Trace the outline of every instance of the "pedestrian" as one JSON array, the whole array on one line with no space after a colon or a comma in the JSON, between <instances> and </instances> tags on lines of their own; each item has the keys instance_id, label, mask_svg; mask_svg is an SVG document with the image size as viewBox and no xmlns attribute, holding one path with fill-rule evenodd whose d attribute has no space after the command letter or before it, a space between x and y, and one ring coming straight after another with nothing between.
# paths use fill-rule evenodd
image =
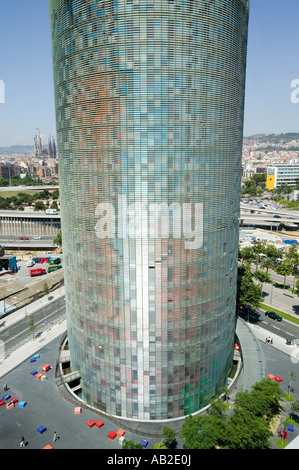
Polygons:
<instances>
[{"instance_id":1,"label":"pedestrian","mask_svg":"<svg viewBox=\"0 0 299 470\"><path fill-rule=\"evenodd\" d=\"M55 430L53 437L53 444L58 438L56 431Z\"/></svg>"},{"instance_id":2,"label":"pedestrian","mask_svg":"<svg viewBox=\"0 0 299 470\"><path fill-rule=\"evenodd\" d=\"M268 337L266 337L265 342L267 345L268 341Z\"/></svg>"},{"instance_id":3,"label":"pedestrian","mask_svg":"<svg viewBox=\"0 0 299 470\"><path fill-rule=\"evenodd\" d=\"M25 440L23 436L20 443L20 448L24 448L25 446Z\"/></svg>"},{"instance_id":4,"label":"pedestrian","mask_svg":"<svg viewBox=\"0 0 299 470\"><path fill-rule=\"evenodd\" d=\"M273 344L273 338L271 338L270 343L271 344Z\"/></svg>"},{"instance_id":5,"label":"pedestrian","mask_svg":"<svg viewBox=\"0 0 299 470\"><path fill-rule=\"evenodd\" d=\"M7 383L6 385L5 383L3 389L4 387L4 391L7 391L8 389Z\"/></svg>"}]
</instances>

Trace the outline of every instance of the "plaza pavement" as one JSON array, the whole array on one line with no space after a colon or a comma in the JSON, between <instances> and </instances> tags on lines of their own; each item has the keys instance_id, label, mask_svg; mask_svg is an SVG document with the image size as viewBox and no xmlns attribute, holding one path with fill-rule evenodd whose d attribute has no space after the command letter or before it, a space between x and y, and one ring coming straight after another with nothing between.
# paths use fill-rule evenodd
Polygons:
<instances>
[{"instance_id":1,"label":"plaza pavement","mask_svg":"<svg viewBox=\"0 0 299 470\"><path fill-rule=\"evenodd\" d=\"M122 426L117 424L106 416L95 410L82 407L80 414L75 414L75 404L58 393L54 373L56 362L58 357L59 343L66 330L66 320L63 321L48 328L36 339L28 342L15 351L9 354L0 364L0 388L6 383L9 387L8 392L12 398L16 397L18 401L12 409L7 409L5 405L0 407L0 449L18 449L21 437L25 437L26 449L42 449L48 445L56 449L97 449L120 450L120 444L118 436L114 440L108 439L109 431L117 432ZM242 328L245 329L246 341L251 341L244 350L250 361L254 356L257 363L262 361L260 342L265 344L265 331L257 325L242 322ZM40 308L45 303L50 303L46 297L10 315L5 318L5 327ZM277 335L271 334L273 341L272 347L295 359L299 356L299 347L286 345L285 340ZM149 437L126 430L124 438L139 442L143 436L148 440L148 449L153 449L154 444L160 440L158 437ZM45 374L46 380L39 380L30 373L35 369L40 372L44 363L51 365L51 370ZM235 388L234 392L242 388L248 374L252 372L252 368L245 367ZM51 293L53 303L64 295L64 287ZM96 426L88 427L87 422L92 419L96 422L100 419L105 423L100 429ZM55 430L60 438L52 444L52 438ZM32 364L29 359L38 353L39 357ZM44 425L45 431L40 434L36 429ZM21 401L26 401L25 407L21 408L17 405ZM177 449L183 449L179 441ZM253 378L248 376L249 383ZM172 427L171 422L165 423Z\"/></svg>"}]
</instances>

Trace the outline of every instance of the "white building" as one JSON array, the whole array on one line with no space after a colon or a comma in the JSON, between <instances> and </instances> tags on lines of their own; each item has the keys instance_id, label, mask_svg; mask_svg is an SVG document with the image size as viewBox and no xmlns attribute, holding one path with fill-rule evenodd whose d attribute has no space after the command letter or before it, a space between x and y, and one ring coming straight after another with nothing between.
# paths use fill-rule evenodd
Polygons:
<instances>
[{"instance_id":1,"label":"white building","mask_svg":"<svg viewBox=\"0 0 299 470\"><path fill-rule=\"evenodd\" d=\"M272 166L267 168L267 184L266 186L268 190L275 189L285 184L291 186L295 186L299 178L299 165L290 165L283 164L279 165Z\"/></svg>"}]
</instances>

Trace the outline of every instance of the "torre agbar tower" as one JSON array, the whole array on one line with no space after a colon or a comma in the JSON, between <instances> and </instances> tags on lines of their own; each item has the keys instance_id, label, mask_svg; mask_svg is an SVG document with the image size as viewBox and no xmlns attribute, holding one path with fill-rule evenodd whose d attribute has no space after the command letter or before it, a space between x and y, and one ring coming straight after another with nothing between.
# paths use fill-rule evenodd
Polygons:
<instances>
[{"instance_id":1,"label":"torre agbar tower","mask_svg":"<svg viewBox=\"0 0 299 470\"><path fill-rule=\"evenodd\" d=\"M81 374L82 398L89 404L112 415L133 420L168 420L197 412L226 385L233 360L234 345L241 167L248 14L249 0L49 0L52 43L58 150L68 338L72 366Z\"/></svg>"}]
</instances>

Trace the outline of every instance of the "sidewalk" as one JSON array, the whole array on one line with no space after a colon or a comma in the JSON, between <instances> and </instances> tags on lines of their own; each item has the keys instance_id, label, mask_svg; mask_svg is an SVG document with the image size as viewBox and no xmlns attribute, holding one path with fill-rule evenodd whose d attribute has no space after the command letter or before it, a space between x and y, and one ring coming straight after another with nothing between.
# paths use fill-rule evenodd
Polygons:
<instances>
[{"instance_id":1,"label":"sidewalk","mask_svg":"<svg viewBox=\"0 0 299 470\"><path fill-rule=\"evenodd\" d=\"M299 346L297 345L287 345L286 343L286 339L285 339L280 336L273 334L275 333L267 334L265 336L265 330L257 325L249 323L248 325L254 334L257 339L263 343L266 343L266 336L270 336L273 340L273 344L270 345L270 347L273 347L290 356L294 357L294 360L297 356L299 360Z\"/></svg>"},{"instance_id":2,"label":"sidewalk","mask_svg":"<svg viewBox=\"0 0 299 470\"><path fill-rule=\"evenodd\" d=\"M22 346L7 357L3 357L4 355L0 345L0 370L0 378L1 378L16 367L22 362L36 353L43 347L54 339L63 334L66 330L66 318L64 320L43 331L39 338L30 341ZM65 289L63 285L62 287L50 293L50 300L48 300L48 296L46 296L17 311L12 313L0 320L0 323L5 323L1 331L15 323L45 306L55 302L59 299L64 303Z\"/></svg>"}]
</instances>

